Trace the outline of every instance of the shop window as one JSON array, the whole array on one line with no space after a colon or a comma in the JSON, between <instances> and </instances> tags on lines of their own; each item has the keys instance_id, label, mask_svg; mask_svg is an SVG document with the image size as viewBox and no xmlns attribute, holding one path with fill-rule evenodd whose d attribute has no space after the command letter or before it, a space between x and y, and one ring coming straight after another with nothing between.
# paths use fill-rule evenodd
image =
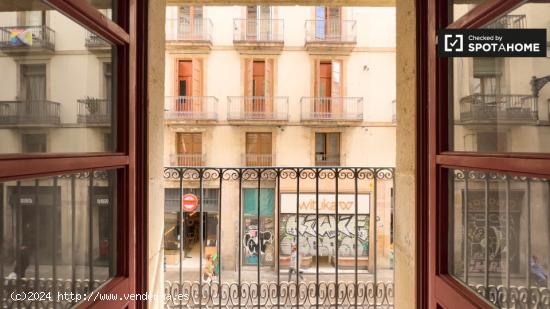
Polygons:
<instances>
[{"instance_id":1,"label":"shop window","mask_svg":"<svg viewBox=\"0 0 550 309\"><path fill-rule=\"evenodd\" d=\"M260 189L243 189L244 204L243 205L243 218L242 257L243 265L258 265L258 258L261 266L273 265L275 255L275 230L274 213L275 193L274 189L268 188ZM260 202L258 207L258 197Z\"/></svg>"}]
</instances>

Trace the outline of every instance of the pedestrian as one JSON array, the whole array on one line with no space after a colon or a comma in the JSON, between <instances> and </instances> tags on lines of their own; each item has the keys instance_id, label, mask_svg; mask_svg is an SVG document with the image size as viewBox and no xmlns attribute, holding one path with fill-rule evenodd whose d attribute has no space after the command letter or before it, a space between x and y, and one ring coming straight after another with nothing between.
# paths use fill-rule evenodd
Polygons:
<instances>
[{"instance_id":1,"label":"pedestrian","mask_svg":"<svg viewBox=\"0 0 550 309\"><path fill-rule=\"evenodd\" d=\"M26 270L30 265L31 256L32 256L34 252L34 248L33 244L36 236L35 231L32 224L27 223L23 225L22 241L20 245L17 249L16 258L13 271L8 275L8 279L17 279L24 278L26 274ZM34 258L37 259L36 255Z\"/></svg>"},{"instance_id":2,"label":"pedestrian","mask_svg":"<svg viewBox=\"0 0 550 309\"><path fill-rule=\"evenodd\" d=\"M535 282L536 285L540 287L546 287L548 284L548 274L547 272L542 265L539 264L538 257L534 255L531 258L531 273Z\"/></svg>"},{"instance_id":3,"label":"pedestrian","mask_svg":"<svg viewBox=\"0 0 550 309\"><path fill-rule=\"evenodd\" d=\"M213 261L212 255L211 254L207 254L209 255L206 255L206 262L204 267L204 271L203 278L206 283L210 283L213 281L215 274L215 267Z\"/></svg>"},{"instance_id":4,"label":"pedestrian","mask_svg":"<svg viewBox=\"0 0 550 309\"><path fill-rule=\"evenodd\" d=\"M304 271L300 270L300 264L299 266L300 261L297 250L297 248L296 244L292 244L291 249L290 259L289 270L289 276L288 281L291 281L292 275L293 273L297 273L299 277L299 281L303 280L303 272Z\"/></svg>"}]
</instances>

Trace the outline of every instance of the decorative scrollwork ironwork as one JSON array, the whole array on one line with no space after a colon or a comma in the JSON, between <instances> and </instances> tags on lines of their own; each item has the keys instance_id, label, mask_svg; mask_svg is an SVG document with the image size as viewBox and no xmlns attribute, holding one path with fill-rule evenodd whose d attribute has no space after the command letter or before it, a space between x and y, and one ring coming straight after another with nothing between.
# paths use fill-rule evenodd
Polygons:
<instances>
[{"instance_id":1,"label":"decorative scrollwork ironwork","mask_svg":"<svg viewBox=\"0 0 550 309\"><path fill-rule=\"evenodd\" d=\"M199 282L184 281L183 283L166 281L165 285L166 301L164 306L168 308L187 307L217 307L232 308L236 306L247 308L258 306L262 308L273 308L279 306L287 307L294 306L301 308L312 308L318 305L324 308L355 308L355 306L372 307L376 304L377 308L394 308L394 282L379 282L375 285L372 281L346 282L331 282L322 281L318 283L314 282L282 282L278 285L274 282L244 282L240 284L233 282L228 282L220 284L212 283L203 283L201 287ZM181 294L189 297L177 297Z\"/></svg>"}]
</instances>

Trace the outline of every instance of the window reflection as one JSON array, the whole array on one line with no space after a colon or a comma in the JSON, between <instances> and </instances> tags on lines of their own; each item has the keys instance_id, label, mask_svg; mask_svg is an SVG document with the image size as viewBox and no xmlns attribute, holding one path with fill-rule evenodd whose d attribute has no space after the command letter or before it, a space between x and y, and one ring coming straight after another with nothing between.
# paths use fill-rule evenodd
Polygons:
<instances>
[{"instance_id":1,"label":"window reflection","mask_svg":"<svg viewBox=\"0 0 550 309\"><path fill-rule=\"evenodd\" d=\"M0 84L0 139L2 143L0 154L31 153L66 153L89 152L108 152L116 150L113 142L104 143L105 133L114 139L113 111L115 92L113 57L115 49L110 43L45 4L36 4L32 6L13 5L13 11L0 11L0 66L3 71L3 78ZM37 136L46 136L38 141Z\"/></svg>"},{"instance_id":2,"label":"window reflection","mask_svg":"<svg viewBox=\"0 0 550 309\"><path fill-rule=\"evenodd\" d=\"M35 179L9 181L0 183L0 234L1 244L0 275L2 279L0 304L17 307L29 307L31 302L19 301L10 297L11 293L24 291L51 292L54 296L58 292L71 292L83 295L95 289L104 282L116 274L116 260L115 256L116 242L114 225L116 220L116 171L94 171ZM50 307L55 302L67 307L78 300L53 298L39 301L39 306Z\"/></svg>"},{"instance_id":3,"label":"window reflection","mask_svg":"<svg viewBox=\"0 0 550 309\"><path fill-rule=\"evenodd\" d=\"M498 173L489 173L467 170L451 170L449 174L450 188L450 229L449 242L450 272L499 308L510 308L510 304L538 304L532 308L543 308L544 297L550 293L548 276L550 269L550 230L547 225L550 214L549 184L548 179L534 178Z\"/></svg>"},{"instance_id":4,"label":"window reflection","mask_svg":"<svg viewBox=\"0 0 550 309\"><path fill-rule=\"evenodd\" d=\"M550 102L550 58L453 58L452 63L452 72L451 94L452 110L450 134L450 150L459 151L500 153L505 152L522 152L545 153L550 152L550 116L549 106ZM511 29L532 28L543 28L550 29L550 3L537 2L524 4L508 14L500 17L488 24L485 28Z\"/></svg>"}]
</instances>

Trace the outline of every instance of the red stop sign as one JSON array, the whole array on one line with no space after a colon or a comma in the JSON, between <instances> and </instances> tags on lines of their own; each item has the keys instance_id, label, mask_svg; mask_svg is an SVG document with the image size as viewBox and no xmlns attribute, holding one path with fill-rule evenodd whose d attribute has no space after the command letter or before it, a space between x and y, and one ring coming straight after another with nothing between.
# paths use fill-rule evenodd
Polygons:
<instances>
[{"instance_id":1,"label":"red stop sign","mask_svg":"<svg viewBox=\"0 0 550 309\"><path fill-rule=\"evenodd\" d=\"M192 194L184 194L182 198L182 207L183 211L187 212L191 212L195 211L198 205L198 198L196 195Z\"/></svg>"}]
</instances>

